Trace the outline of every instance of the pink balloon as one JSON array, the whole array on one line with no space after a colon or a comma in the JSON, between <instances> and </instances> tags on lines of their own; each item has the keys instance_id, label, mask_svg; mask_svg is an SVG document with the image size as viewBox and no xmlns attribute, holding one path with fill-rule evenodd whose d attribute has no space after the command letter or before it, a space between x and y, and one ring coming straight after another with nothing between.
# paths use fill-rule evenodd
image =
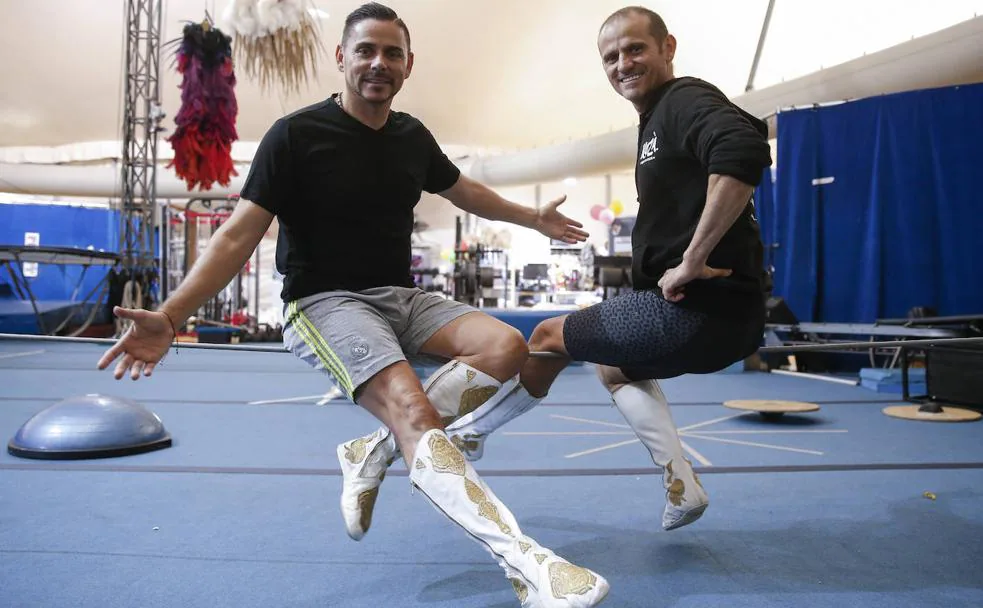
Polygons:
<instances>
[{"instance_id":1,"label":"pink balloon","mask_svg":"<svg viewBox=\"0 0 983 608\"><path fill-rule=\"evenodd\" d=\"M600 220L600 216L602 212L607 208L601 205L593 205L590 211L590 215L592 219L596 220Z\"/></svg>"},{"instance_id":2,"label":"pink balloon","mask_svg":"<svg viewBox=\"0 0 983 608\"><path fill-rule=\"evenodd\" d=\"M598 219L605 224L610 225L612 224L615 218L615 215L612 209L608 208L604 208L601 212Z\"/></svg>"}]
</instances>

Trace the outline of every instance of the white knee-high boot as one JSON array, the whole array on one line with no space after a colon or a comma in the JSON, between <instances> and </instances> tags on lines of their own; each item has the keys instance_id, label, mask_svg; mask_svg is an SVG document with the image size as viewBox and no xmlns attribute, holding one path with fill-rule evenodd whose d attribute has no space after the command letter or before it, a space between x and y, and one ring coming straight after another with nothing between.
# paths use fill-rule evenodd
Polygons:
<instances>
[{"instance_id":1,"label":"white knee-high boot","mask_svg":"<svg viewBox=\"0 0 983 608\"><path fill-rule=\"evenodd\" d=\"M480 460L483 454L485 440L494 431L508 422L530 410L541 402L542 398L531 396L516 377L509 381L497 394L471 413L461 416L445 428L451 440L471 462Z\"/></svg>"},{"instance_id":2,"label":"white knee-high boot","mask_svg":"<svg viewBox=\"0 0 983 608\"><path fill-rule=\"evenodd\" d=\"M523 534L514 516L481 479L460 451L453 445L444 431L433 429L424 434L416 447L414 462L410 464L410 481L440 512L463 529L492 555L503 569L524 608L586 608L596 606L605 598L609 589L607 580L592 571L572 564Z\"/></svg>"},{"instance_id":3,"label":"white knee-high boot","mask_svg":"<svg viewBox=\"0 0 983 608\"><path fill-rule=\"evenodd\" d=\"M666 399L656 380L645 380L622 385L612 393L613 401L645 447L648 449L655 464L663 469L663 485L666 491L667 502L663 517L664 530L672 530L689 524L700 518L708 505L708 496L684 452Z\"/></svg>"}]
</instances>

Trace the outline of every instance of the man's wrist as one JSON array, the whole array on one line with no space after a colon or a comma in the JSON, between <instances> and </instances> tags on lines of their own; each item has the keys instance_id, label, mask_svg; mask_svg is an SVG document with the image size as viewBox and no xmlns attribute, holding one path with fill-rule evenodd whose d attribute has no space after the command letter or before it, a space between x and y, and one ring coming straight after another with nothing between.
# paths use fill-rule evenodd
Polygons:
<instances>
[{"instance_id":1,"label":"man's wrist","mask_svg":"<svg viewBox=\"0 0 983 608\"><path fill-rule=\"evenodd\" d=\"M173 338L177 340L177 331L176 326L173 315L162 309L157 311L164 315L168 322L172 330Z\"/></svg>"},{"instance_id":2,"label":"man's wrist","mask_svg":"<svg viewBox=\"0 0 983 608\"><path fill-rule=\"evenodd\" d=\"M701 266L706 264L708 256L703 255L696 251L690 250L686 250L683 255L682 260L683 264L692 265L697 265Z\"/></svg>"}]
</instances>

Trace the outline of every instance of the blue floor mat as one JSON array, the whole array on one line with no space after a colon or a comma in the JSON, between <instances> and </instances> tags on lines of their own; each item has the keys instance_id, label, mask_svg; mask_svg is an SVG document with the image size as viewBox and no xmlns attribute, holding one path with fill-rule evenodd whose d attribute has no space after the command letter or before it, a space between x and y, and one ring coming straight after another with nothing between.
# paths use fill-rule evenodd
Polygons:
<instances>
[{"instance_id":1,"label":"blue floor mat","mask_svg":"<svg viewBox=\"0 0 983 608\"><path fill-rule=\"evenodd\" d=\"M163 607L505 607L518 605L506 579L488 555L410 490L402 462L383 483L371 533L359 544L347 539L337 510L340 481L334 446L379 426L366 412L342 400L324 401L327 380L290 355L181 350L150 381L117 381L95 368L100 346L0 342L0 437L9 439L30 416L62 398L96 392L135 399L159 415L175 439L172 447L138 456L82 461L35 461L0 453L0 606ZM979 424L912 423L887 417L880 409L897 401L857 387L762 373L686 376L663 383L682 437L713 499L704 519L671 534L660 530L664 494L654 467L587 365L566 370L546 402L493 434L477 468L516 515L526 532L563 555L608 577L613 591L602 607L943 607L983 605L979 564L983 558L983 449ZM771 422L723 407L725 399L813 400L821 411Z\"/></svg>"}]
</instances>

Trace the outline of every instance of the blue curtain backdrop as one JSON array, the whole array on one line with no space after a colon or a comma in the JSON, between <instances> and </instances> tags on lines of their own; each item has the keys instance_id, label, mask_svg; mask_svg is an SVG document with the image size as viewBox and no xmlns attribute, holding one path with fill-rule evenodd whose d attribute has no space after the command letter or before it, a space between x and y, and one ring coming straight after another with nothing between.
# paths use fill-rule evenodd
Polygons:
<instances>
[{"instance_id":1,"label":"blue curtain backdrop","mask_svg":"<svg viewBox=\"0 0 983 608\"><path fill-rule=\"evenodd\" d=\"M801 321L834 322L871 322L884 317L904 317L913 306L933 307L941 315L983 313L983 190L976 187L977 173L983 170L983 84L895 94L828 106L779 113L777 173L772 194L766 179L758 189L761 224L766 246L774 242L775 290Z\"/></svg>"}]
</instances>

